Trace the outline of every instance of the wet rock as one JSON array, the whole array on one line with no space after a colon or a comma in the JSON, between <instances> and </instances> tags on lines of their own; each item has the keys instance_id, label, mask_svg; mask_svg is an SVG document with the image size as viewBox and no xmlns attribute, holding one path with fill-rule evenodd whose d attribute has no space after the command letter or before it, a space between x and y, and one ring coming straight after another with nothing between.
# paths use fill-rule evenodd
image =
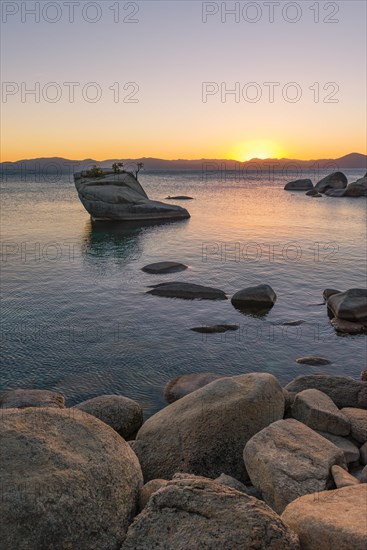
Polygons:
<instances>
[{"instance_id":1,"label":"wet rock","mask_svg":"<svg viewBox=\"0 0 367 550\"><path fill-rule=\"evenodd\" d=\"M289 182L285 185L284 190L293 191L302 191L313 190L313 184L311 180L309 179L301 179Z\"/></svg>"},{"instance_id":2,"label":"wet rock","mask_svg":"<svg viewBox=\"0 0 367 550\"><path fill-rule=\"evenodd\" d=\"M195 373L191 374L180 375L170 380L166 385L164 389L164 397L168 403L172 403L208 384L222 377L222 376L212 373Z\"/></svg>"},{"instance_id":3,"label":"wet rock","mask_svg":"<svg viewBox=\"0 0 367 550\"><path fill-rule=\"evenodd\" d=\"M229 331L236 331L239 329L239 325L233 325L222 324L218 325L204 326L194 327L189 330L191 330L195 332L207 334L218 333L223 333Z\"/></svg>"},{"instance_id":4,"label":"wet rock","mask_svg":"<svg viewBox=\"0 0 367 550\"><path fill-rule=\"evenodd\" d=\"M147 265L142 268L142 271L149 273L155 274L159 274L172 273L186 270L189 267L181 263L168 261L159 262Z\"/></svg>"},{"instance_id":5,"label":"wet rock","mask_svg":"<svg viewBox=\"0 0 367 550\"><path fill-rule=\"evenodd\" d=\"M355 288L330 296L327 302L327 306L333 317L352 322L363 323L367 322L367 289L359 289Z\"/></svg>"},{"instance_id":6,"label":"wet rock","mask_svg":"<svg viewBox=\"0 0 367 550\"><path fill-rule=\"evenodd\" d=\"M143 422L143 409L137 402L126 397L115 395L103 395L83 402L77 405L73 408L91 415L97 418L110 426L124 438L127 439L134 435L141 426Z\"/></svg>"},{"instance_id":7,"label":"wet rock","mask_svg":"<svg viewBox=\"0 0 367 550\"><path fill-rule=\"evenodd\" d=\"M358 485L304 496L289 504L281 516L285 523L298 534L302 550L333 550L337 549L344 550L365 550L367 537L367 525L366 521L367 513L367 485Z\"/></svg>"},{"instance_id":8,"label":"wet rock","mask_svg":"<svg viewBox=\"0 0 367 550\"><path fill-rule=\"evenodd\" d=\"M326 303L328 300L332 295L340 293L341 291L334 289L332 289L328 288L323 291L323 297Z\"/></svg>"},{"instance_id":9,"label":"wet rock","mask_svg":"<svg viewBox=\"0 0 367 550\"><path fill-rule=\"evenodd\" d=\"M346 467L344 453L331 443L304 424L293 419L278 420L254 435L247 443L244 450L244 461L252 483L261 492L266 503L278 513L281 513L290 502L303 495L325 490L330 487L333 481L329 470L334 463Z\"/></svg>"},{"instance_id":10,"label":"wet rock","mask_svg":"<svg viewBox=\"0 0 367 550\"><path fill-rule=\"evenodd\" d=\"M299 546L297 538L272 510L261 501L209 479L191 476L186 478L181 475L168 482L167 486L152 495L142 513L137 516L128 531L122 550L177 550L200 549L215 550L221 548L235 550L250 550L255 548L259 550L298 550Z\"/></svg>"},{"instance_id":11,"label":"wet rock","mask_svg":"<svg viewBox=\"0 0 367 550\"><path fill-rule=\"evenodd\" d=\"M296 395L292 408L292 417L305 424L314 430L322 431L342 436L347 436L350 432L351 428L349 418L341 412L328 395L316 389L306 389Z\"/></svg>"},{"instance_id":12,"label":"wet rock","mask_svg":"<svg viewBox=\"0 0 367 550\"><path fill-rule=\"evenodd\" d=\"M300 376L296 378L285 387L290 392L294 392L298 393L306 389L314 388L323 392L329 396L339 408L348 407L367 408L367 383L355 380L349 377L328 375L324 374L314 374L312 375Z\"/></svg>"},{"instance_id":13,"label":"wet rock","mask_svg":"<svg viewBox=\"0 0 367 550\"><path fill-rule=\"evenodd\" d=\"M15 409L3 410L0 426L1 451L0 456L0 468L2 480L2 493L0 501L0 533L1 547L7 550L38 550L46 548L76 548L80 550L114 550L120 547L128 526L135 514L139 491L142 484L142 473L137 459L127 443L111 428L94 417L74 409L28 408L23 410Z\"/></svg>"},{"instance_id":14,"label":"wet rock","mask_svg":"<svg viewBox=\"0 0 367 550\"><path fill-rule=\"evenodd\" d=\"M333 477L336 488L340 488L357 485L359 484L359 481L346 470L338 465L333 465L331 468L331 472Z\"/></svg>"},{"instance_id":15,"label":"wet rock","mask_svg":"<svg viewBox=\"0 0 367 550\"><path fill-rule=\"evenodd\" d=\"M65 404L64 396L60 393L46 390L20 389L10 390L0 393L0 409L38 407L64 408Z\"/></svg>"},{"instance_id":16,"label":"wet rock","mask_svg":"<svg viewBox=\"0 0 367 550\"><path fill-rule=\"evenodd\" d=\"M341 412L349 419L351 427L351 435L354 439L363 444L367 441L367 410L363 409L346 407L346 408L341 409Z\"/></svg>"},{"instance_id":17,"label":"wet rock","mask_svg":"<svg viewBox=\"0 0 367 550\"><path fill-rule=\"evenodd\" d=\"M282 417L284 413L284 398L281 386L275 377L266 373L253 373L216 380L167 406L147 420L138 432L134 446L134 450L138 457L143 471L145 481L158 478L169 479L178 471L215 478L224 473L245 483L247 477L242 458L243 446L259 430Z\"/></svg>"},{"instance_id":18,"label":"wet rock","mask_svg":"<svg viewBox=\"0 0 367 550\"><path fill-rule=\"evenodd\" d=\"M339 335L344 335L348 334L350 335L363 334L367 332L367 323L360 323L347 321L334 317L330 322L333 327Z\"/></svg>"},{"instance_id":19,"label":"wet rock","mask_svg":"<svg viewBox=\"0 0 367 550\"><path fill-rule=\"evenodd\" d=\"M268 311L275 304L277 297L273 289L268 284L261 284L261 285L246 288L235 293L232 297L231 301L234 307L244 312L254 313Z\"/></svg>"},{"instance_id":20,"label":"wet rock","mask_svg":"<svg viewBox=\"0 0 367 550\"><path fill-rule=\"evenodd\" d=\"M191 283L179 282L169 282L151 286L152 289L146 293L158 296L191 300L196 299L219 300L226 300L227 298L226 294L221 290L214 288Z\"/></svg>"},{"instance_id":21,"label":"wet rock","mask_svg":"<svg viewBox=\"0 0 367 550\"><path fill-rule=\"evenodd\" d=\"M306 356L308 357L304 357L298 358L297 357L296 362L300 364L305 364L315 366L326 365L331 364L331 361L325 358L316 356Z\"/></svg>"},{"instance_id":22,"label":"wet rock","mask_svg":"<svg viewBox=\"0 0 367 550\"><path fill-rule=\"evenodd\" d=\"M325 193L326 190L331 189L346 189L348 181L346 175L341 172L334 172L319 181L315 186L316 190L321 193Z\"/></svg>"},{"instance_id":23,"label":"wet rock","mask_svg":"<svg viewBox=\"0 0 367 550\"><path fill-rule=\"evenodd\" d=\"M193 197L183 195L179 195L177 196L169 196L165 198L168 200L193 200Z\"/></svg>"}]
</instances>

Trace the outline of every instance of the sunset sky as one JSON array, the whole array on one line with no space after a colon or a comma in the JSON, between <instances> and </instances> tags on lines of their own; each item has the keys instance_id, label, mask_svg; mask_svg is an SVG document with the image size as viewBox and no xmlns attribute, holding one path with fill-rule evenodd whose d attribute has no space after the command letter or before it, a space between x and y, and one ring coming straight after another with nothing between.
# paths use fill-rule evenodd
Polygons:
<instances>
[{"instance_id":1,"label":"sunset sky","mask_svg":"<svg viewBox=\"0 0 367 550\"><path fill-rule=\"evenodd\" d=\"M201 158L234 158L241 161L254 157L335 158L351 152L366 153L366 3L362 1L319 2L319 15L315 11L315 2L274 2L274 23L267 2L258 2L258 11L247 2L237 2L240 9L238 23L233 15L221 13L221 2L173 1L120 2L105 0L101 2L75 2L74 22L70 22L71 8L60 1L58 11L51 1L47 10L36 23L35 16L25 12L23 4L33 10L37 2L2 2L2 94L1 161L38 157L59 156L76 159L89 158L101 159L118 157ZM25 92L38 86L39 98ZM74 86L74 102L70 101L72 82L80 84ZM226 2L227 9L234 9L236 2ZM92 102L97 91L101 96L98 102ZM134 19L139 22L124 22L123 18ZM137 102L126 102L129 96ZM93 81L98 86L85 86ZM237 93L225 95L231 89ZM292 100L301 93L299 101ZM325 19L340 21L327 23Z\"/></svg>"}]
</instances>

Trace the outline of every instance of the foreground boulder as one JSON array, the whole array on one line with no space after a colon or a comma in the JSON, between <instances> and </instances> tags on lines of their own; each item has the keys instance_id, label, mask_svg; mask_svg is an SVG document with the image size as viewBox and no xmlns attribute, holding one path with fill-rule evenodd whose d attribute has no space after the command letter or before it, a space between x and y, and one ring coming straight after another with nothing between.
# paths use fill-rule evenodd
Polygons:
<instances>
[{"instance_id":1,"label":"foreground boulder","mask_svg":"<svg viewBox=\"0 0 367 550\"><path fill-rule=\"evenodd\" d=\"M300 496L307 494L325 490L331 486L333 481L330 471L332 465L337 464L346 468L344 453L334 445L302 423L292 418L275 422L253 436L246 445L244 451L244 461L252 483L261 492L266 503L272 507L277 513L281 513L288 504Z\"/></svg>"},{"instance_id":2,"label":"foreground boulder","mask_svg":"<svg viewBox=\"0 0 367 550\"><path fill-rule=\"evenodd\" d=\"M284 522L298 534L302 550L313 550L317 549L328 550L365 550L367 537L367 485L360 484L331 491L325 491L301 497L289 504L282 515Z\"/></svg>"},{"instance_id":3,"label":"foreground boulder","mask_svg":"<svg viewBox=\"0 0 367 550\"><path fill-rule=\"evenodd\" d=\"M2 481L2 497L0 501L0 533L1 547L7 550L29 550L75 548L79 550L115 550L121 544L128 526L135 514L139 490L142 483L142 474L137 458L126 442L111 428L97 419L73 409L58 410L49 408L36 409L30 408L20 411L16 409L3 410L0 426L1 451L0 456L0 466Z\"/></svg>"},{"instance_id":4,"label":"foreground boulder","mask_svg":"<svg viewBox=\"0 0 367 550\"><path fill-rule=\"evenodd\" d=\"M284 190L293 191L302 191L313 190L313 184L311 180L309 179L301 179L289 182L285 185Z\"/></svg>"},{"instance_id":5,"label":"foreground boulder","mask_svg":"<svg viewBox=\"0 0 367 550\"><path fill-rule=\"evenodd\" d=\"M339 408L348 407L367 408L367 382L357 381L349 377L326 375L321 374L319 375L312 375L300 376L296 378L285 387L289 392L298 393L306 389L313 388L320 390L329 396Z\"/></svg>"},{"instance_id":6,"label":"foreground boulder","mask_svg":"<svg viewBox=\"0 0 367 550\"><path fill-rule=\"evenodd\" d=\"M226 549L251 550L255 548L259 550L299 550L299 545L297 537L266 504L254 498L209 479L193 476L189 477L179 474L163 488L153 494L142 513L137 516L128 531L127 536L121 550L177 550L200 549L211 550Z\"/></svg>"},{"instance_id":7,"label":"foreground boulder","mask_svg":"<svg viewBox=\"0 0 367 550\"><path fill-rule=\"evenodd\" d=\"M0 393L0 408L16 408L39 407L60 408L64 408L65 404L64 396L60 393L46 390L39 390L17 389L15 390L11 390Z\"/></svg>"},{"instance_id":8,"label":"foreground boulder","mask_svg":"<svg viewBox=\"0 0 367 550\"><path fill-rule=\"evenodd\" d=\"M347 197L363 197L367 196L367 177L364 177L354 182L350 183L347 187L344 192L344 196Z\"/></svg>"},{"instance_id":9,"label":"foreground boulder","mask_svg":"<svg viewBox=\"0 0 367 550\"><path fill-rule=\"evenodd\" d=\"M351 427L351 436L357 441L363 444L367 441L367 410L363 409L346 407L340 411L349 419Z\"/></svg>"},{"instance_id":10,"label":"foreground boulder","mask_svg":"<svg viewBox=\"0 0 367 550\"><path fill-rule=\"evenodd\" d=\"M168 403L172 403L208 384L222 377L213 373L194 373L190 374L180 375L170 380L166 385L164 389L164 397Z\"/></svg>"},{"instance_id":11,"label":"foreground boulder","mask_svg":"<svg viewBox=\"0 0 367 550\"><path fill-rule=\"evenodd\" d=\"M340 172L334 172L319 181L315 186L316 190L321 193L325 193L326 190L331 189L346 189L348 181L344 173Z\"/></svg>"},{"instance_id":12,"label":"foreground boulder","mask_svg":"<svg viewBox=\"0 0 367 550\"><path fill-rule=\"evenodd\" d=\"M134 450L138 457L143 471L145 481L157 478L169 479L178 471L201 475L214 479L223 473L227 474L241 481L246 481L247 477L242 458L242 451L247 441L256 433L273 422L283 417L284 411L284 397L281 386L275 377L266 373L254 373L220 379L210 383L166 407L148 419L139 431L134 444Z\"/></svg>"},{"instance_id":13,"label":"foreground boulder","mask_svg":"<svg viewBox=\"0 0 367 550\"><path fill-rule=\"evenodd\" d=\"M367 289L350 289L350 290L332 295L327 301L328 310L331 312L333 317L352 322L367 323Z\"/></svg>"},{"instance_id":14,"label":"foreground boulder","mask_svg":"<svg viewBox=\"0 0 367 550\"><path fill-rule=\"evenodd\" d=\"M268 311L275 304L277 297L273 289L268 284L263 284L253 287L249 287L239 291L233 295L231 301L234 307L244 312L250 312L259 313Z\"/></svg>"},{"instance_id":15,"label":"foreground boulder","mask_svg":"<svg viewBox=\"0 0 367 550\"><path fill-rule=\"evenodd\" d=\"M87 211L95 220L130 221L150 221L177 220L189 218L190 216L187 210L179 206L166 204L161 202L150 200L135 176L129 172L123 172L116 174L104 170L100 177L91 178L84 172L74 174L74 179L79 198Z\"/></svg>"},{"instance_id":16,"label":"foreground boulder","mask_svg":"<svg viewBox=\"0 0 367 550\"><path fill-rule=\"evenodd\" d=\"M124 438L127 439L134 435L141 426L143 422L143 411L141 406L136 402L126 397L115 395L104 395L90 399L75 406L74 408L96 417L110 426Z\"/></svg>"},{"instance_id":17,"label":"foreground boulder","mask_svg":"<svg viewBox=\"0 0 367 550\"><path fill-rule=\"evenodd\" d=\"M219 300L226 300L227 296L222 290L197 284L181 282L168 282L150 286L153 289L146 292L149 294L165 297L186 299L191 300L196 299Z\"/></svg>"},{"instance_id":18,"label":"foreground boulder","mask_svg":"<svg viewBox=\"0 0 367 550\"><path fill-rule=\"evenodd\" d=\"M350 432L350 420L338 408L329 396L322 392L316 389L306 389L296 395L291 411L293 417L313 429L322 431L341 436L347 436Z\"/></svg>"},{"instance_id":19,"label":"foreground boulder","mask_svg":"<svg viewBox=\"0 0 367 550\"><path fill-rule=\"evenodd\" d=\"M186 270L189 267L184 264L176 262L167 261L159 262L147 265L142 268L142 271L153 274L161 274L172 273Z\"/></svg>"}]
</instances>

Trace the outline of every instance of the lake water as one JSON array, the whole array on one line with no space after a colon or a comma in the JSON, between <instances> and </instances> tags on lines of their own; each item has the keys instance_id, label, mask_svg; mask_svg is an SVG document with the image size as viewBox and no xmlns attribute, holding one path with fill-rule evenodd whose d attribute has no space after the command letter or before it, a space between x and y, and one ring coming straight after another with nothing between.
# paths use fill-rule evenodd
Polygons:
<instances>
[{"instance_id":1,"label":"lake water","mask_svg":"<svg viewBox=\"0 0 367 550\"><path fill-rule=\"evenodd\" d=\"M0 389L25 388L45 388L63 392L69 405L101 394L118 393L140 401L148 417L164 405L163 388L168 380L179 374L206 371L227 375L266 371L274 374L285 384L297 375L319 372L348 375L358 378L361 370L366 367L366 335L338 337L330 324L321 293L327 287L343 290L366 285L366 250L365 239L366 203L364 199L311 198L302 193L285 192L282 187L291 178L255 176L237 179L232 172L221 178L211 174L209 178L193 173L143 174L140 179L150 198L162 200L169 194L186 194L194 197L194 201L176 202L189 209L192 217L188 221L137 228L116 224L93 224L78 199L73 182L66 176L52 181L22 181L11 176L2 182L2 363L0 375ZM237 290L262 283L270 283L279 298L266 317L258 318L240 313L227 301L186 301L146 295L149 285L170 280L188 281L221 288L230 296ZM145 264L161 260L181 261L190 267L184 272L168 275L150 275L140 270ZM203 335L190 331L190 327L220 323L239 324L239 331L222 334ZM319 354L333 361L331 365L316 367L296 364L296 357ZM362 176L365 171L345 170L350 182ZM306 322L299 326L283 326L278 323L301 319Z\"/></svg>"}]
</instances>

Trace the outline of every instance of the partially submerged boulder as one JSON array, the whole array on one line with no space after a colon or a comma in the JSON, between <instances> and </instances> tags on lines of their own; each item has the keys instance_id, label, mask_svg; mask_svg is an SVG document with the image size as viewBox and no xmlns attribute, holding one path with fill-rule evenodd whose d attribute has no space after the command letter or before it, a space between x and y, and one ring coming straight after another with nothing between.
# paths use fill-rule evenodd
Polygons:
<instances>
[{"instance_id":1,"label":"partially submerged boulder","mask_svg":"<svg viewBox=\"0 0 367 550\"><path fill-rule=\"evenodd\" d=\"M348 321L334 317L330 322L333 327L338 334L342 336L346 335L350 335L363 334L367 333L367 323L363 323L355 322Z\"/></svg>"},{"instance_id":2,"label":"partially submerged boulder","mask_svg":"<svg viewBox=\"0 0 367 550\"><path fill-rule=\"evenodd\" d=\"M204 325L196 327L191 328L192 331L204 334L208 334L223 333L230 331L235 331L239 330L239 325L220 324L218 325Z\"/></svg>"},{"instance_id":3,"label":"partially submerged boulder","mask_svg":"<svg viewBox=\"0 0 367 550\"><path fill-rule=\"evenodd\" d=\"M173 273L186 270L189 267L184 264L177 262L167 261L163 261L147 265L142 268L142 271L153 274L160 274Z\"/></svg>"},{"instance_id":4,"label":"partially submerged boulder","mask_svg":"<svg viewBox=\"0 0 367 550\"><path fill-rule=\"evenodd\" d=\"M181 474L177 476L164 487L152 495L142 513L137 516L128 531L122 550L180 550L197 549L216 550L220 549L243 550L299 550L299 545L297 537L266 504L254 498L209 479L193 476L185 476Z\"/></svg>"},{"instance_id":5,"label":"partially submerged boulder","mask_svg":"<svg viewBox=\"0 0 367 550\"><path fill-rule=\"evenodd\" d=\"M334 294L328 298L327 303L328 310L332 313L332 317L336 317L343 320L360 323L367 323L367 289L353 288L355 289L350 289L344 292Z\"/></svg>"},{"instance_id":6,"label":"partially submerged boulder","mask_svg":"<svg viewBox=\"0 0 367 550\"><path fill-rule=\"evenodd\" d=\"M243 447L252 436L266 426L284 416L284 397L281 386L275 377L267 373L253 373L220 379L210 383L164 408L146 421L138 432L134 445L134 451L138 456L143 472L145 481L157 478L169 479L178 471L215 478L224 473L244 482L247 478L242 457Z\"/></svg>"},{"instance_id":7,"label":"partially submerged boulder","mask_svg":"<svg viewBox=\"0 0 367 550\"><path fill-rule=\"evenodd\" d=\"M317 549L328 550L365 550L367 537L367 485L360 484L331 491L325 491L303 496L290 503L281 516L285 523L298 534L302 550L313 550Z\"/></svg>"},{"instance_id":8,"label":"partially submerged boulder","mask_svg":"<svg viewBox=\"0 0 367 550\"><path fill-rule=\"evenodd\" d=\"M196 299L219 300L226 300L227 296L222 290L197 284L182 282L169 282L165 283L161 283L156 285L151 285L151 290L147 291L148 294L159 296L191 300Z\"/></svg>"},{"instance_id":9,"label":"partially submerged boulder","mask_svg":"<svg viewBox=\"0 0 367 550\"><path fill-rule=\"evenodd\" d=\"M293 417L313 429L326 432L337 435L346 436L350 433L351 428L349 418L341 412L329 396L322 392L316 389L306 389L297 394L291 409Z\"/></svg>"},{"instance_id":10,"label":"partially submerged boulder","mask_svg":"<svg viewBox=\"0 0 367 550\"><path fill-rule=\"evenodd\" d=\"M63 394L47 390L23 389L18 389L14 390L10 390L0 393L0 409L38 407L60 408L64 408L65 404L65 400Z\"/></svg>"},{"instance_id":11,"label":"partially submerged boulder","mask_svg":"<svg viewBox=\"0 0 367 550\"><path fill-rule=\"evenodd\" d=\"M198 373L180 375L168 381L164 389L164 397L168 403L172 403L208 384L222 377L223 376L208 372Z\"/></svg>"},{"instance_id":12,"label":"partially submerged boulder","mask_svg":"<svg viewBox=\"0 0 367 550\"><path fill-rule=\"evenodd\" d=\"M309 179L300 179L293 181L289 182L285 185L284 190L293 191L303 191L312 190L313 188L313 184L311 180Z\"/></svg>"},{"instance_id":13,"label":"partially submerged boulder","mask_svg":"<svg viewBox=\"0 0 367 550\"><path fill-rule=\"evenodd\" d=\"M277 297L273 289L268 284L263 284L253 287L248 287L237 292L233 295L231 301L234 307L235 307L241 311L246 312L260 313L265 312L272 308L276 301Z\"/></svg>"},{"instance_id":14,"label":"partially submerged boulder","mask_svg":"<svg viewBox=\"0 0 367 550\"><path fill-rule=\"evenodd\" d=\"M76 188L81 202L93 219L98 220L122 221L173 220L188 219L190 216L187 210L179 206L166 204L161 202L150 200L135 176L129 172L123 172L115 174L105 170L101 177L89 178L85 172L75 174L74 179Z\"/></svg>"},{"instance_id":15,"label":"partially submerged boulder","mask_svg":"<svg viewBox=\"0 0 367 550\"><path fill-rule=\"evenodd\" d=\"M98 397L87 400L75 406L74 408L96 417L110 426L124 438L127 439L135 434L141 426L143 422L143 410L139 403L126 397L115 395L103 395Z\"/></svg>"},{"instance_id":16,"label":"partially submerged boulder","mask_svg":"<svg viewBox=\"0 0 367 550\"><path fill-rule=\"evenodd\" d=\"M344 196L347 197L363 197L367 196L367 178L365 175L365 177L358 180L349 184L345 190L344 192Z\"/></svg>"},{"instance_id":17,"label":"partially submerged boulder","mask_svg":"<svg viewBox=\"0 0 367 550\"><path fill-rule=\"evenodd\" d=\"M315 366L326 365L331 364L331 361L325 358L317 356L307 356L305 357L298 358L297 357L296 362L300 364L305 364Z\"/></svg>"},{"instance_id":18,"label":"partially submerged boulder","mask_svg":"<svg viewBox=\"0 0 367 550\"><path fill-rule=\"evenodd\" d=\"M114 550L120 547L128 527L136 511L139 490L142 484L142 474L137 458L127 443L111 428L97 419L74 409L28 408L23 410L13 409L3 410L0 425L1 450L0 457L2 492L0 503L0 533L1 547L7 550L39 550L43 548L76 548L80 550Z\"/></svg>"},{"instance_id":19,"label":"partially submerged boulder","mask_svg":"<svg viewBox=\"0 0 367 550\"><path fill-rule=\"evenodd\" d=\"M339 408L348 407L367 408L367 383L355 380L349 377L318 374L311 375L299 376L286 386L287 391L297 393L305 389L314 388L323 392L329 396Z\"/></svg>"},{"instance_id":20,"label":"partially submerged boulder","mask_svg":"<svg viewBox=\"0 0 367 550\"><path fill-rule=\"evenodd\" d=\"M277 513L281 513L288 504L300 496L328 489L333 481L329 470L334 463L346 467L344 453L331 443L304 424L293 419L278 420L254 435L247 443L244 449L244 461L252 483L261 492L266 503L270 505Z\"/></svg>"},{"instance_id":21,"label":"partially submerged boulder","mask_svg":"<svg viewBox=\"0 0 367 550\"><path fill-rule=\"evenodd\" d=\"M344 173L338 171L331 174L320 180L315 186L316 190L321 193L325 193L326 190L331 189L346 189L348 181Z\"/></svg>"}]
</instances>

